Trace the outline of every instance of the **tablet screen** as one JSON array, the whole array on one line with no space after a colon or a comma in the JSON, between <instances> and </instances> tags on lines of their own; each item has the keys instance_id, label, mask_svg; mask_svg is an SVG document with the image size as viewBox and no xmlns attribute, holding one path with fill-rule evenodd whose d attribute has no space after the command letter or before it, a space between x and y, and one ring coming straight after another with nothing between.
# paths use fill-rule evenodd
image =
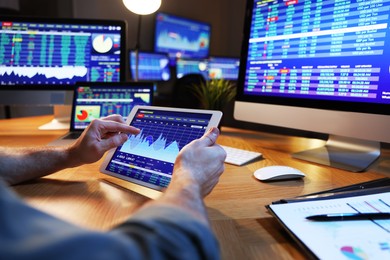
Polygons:
<instances>
[{"instance_id":1,"label":"tablet screen","mask_svg":"<svg viewBox=\"0 0 390 260\"><path fill-rule=\"evenodd\" d=\"M210 126L210 122L214 114L208 112L200 113L193 113L186 111L178 111L154 109L150 107L146 109L141 107L131 113L130 125L139 128L141 131L137 136L131 135L128 140L121 146L116 149L105 167L105 173L113 173L113 175L145 186L160 190L168 186L172 175L175 160L179 152L184 146L192 141L201 137Z\"/></svg>"}]
</instances>

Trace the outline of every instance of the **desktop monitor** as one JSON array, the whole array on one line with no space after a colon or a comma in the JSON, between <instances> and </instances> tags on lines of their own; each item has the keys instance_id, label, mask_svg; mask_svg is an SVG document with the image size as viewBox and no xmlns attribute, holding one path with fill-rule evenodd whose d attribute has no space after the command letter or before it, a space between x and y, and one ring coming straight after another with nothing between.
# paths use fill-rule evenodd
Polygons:
<instances>
[{"instance_id":1,"label":"desktop monitor","mask_svg":"<svg viewBox=\"0 0 390 260\"><path fill-rule=\"evenodd\" d=\"M66 97L71 93L75 83L79 81L106 82L125 81L126 51L126 25L125 21L103 20L69 19L20 17L1 17L0 22L0 44L1 48L0 57L0 76L1 104L12 105L27 101L27 104L52 105L65 105L72 98ZM23 95L34 96L36 99L23 98Z\"/></svg>"},{"instance_id":2,"label":"desktop monitor","mask_svg":"<svg viewBox=\"0 0 390 260\"><path fill-rule=\"evenodd\" d=\"M172 15L164 13L157 13L155 20L155 28L154 51L159 52L164 52L169 53L171 64L173 66L178 58L205 58L209 55L209 51L211 30L211 25L207 23L182 17Z\"/></svg>"},{"instance_id":3,"label":"desktop monitor","mask_svg":"<svg viewBox=\"0 0 390 260\"><path fill-rule=\"evenodd\" d=\"M238 79L240 59L239 58L225 57L209 57L208 62L208 78L211 79L221 79L232 80L236 81Z\"/></svg>"},{"instance_id":4,"label":"desktop monitor","mask_svg":"<svg viewBox=\"0 0 390 260\"><path fill-rule=\"evenodd\" d=\"M134 50L129 51L129 56L131 77L133 80L146 81L170 81L170 74L169 57L167 53L160 53L152 52L138 51L138 61L137 60L137 51Z\"/></svg>"},{"instance_id":5,"label":"desktop monitor","mask_svg":"<svg viewBox=\"0 0 390 260\"><path fill-rule=\"evenodd\" d=\"M183 77L184 75L191 74L201 74L206 80L208 77L208 63L207 59L178 59L176 63L176 76L178 79Z\"/></svg>"},{"instance_id":6,"label":"desktop monitor","mask_svg":"<svg viewBox=\"0 0 390 260\"><path fill-rule=\"evenodd\" d=\"M390 143L390 65L390 35L388 31L389 1L380 2L373 0L352 2L299 0L277 1L248 0L247 3L237 96L234 109L234 117L239 120L328 134L329 138L325 146L313 150L296 153L293 157L352 171L362 171L380 156L380 142Z\"/></svg>"},{"instance_id":7,"label":"desktop monitor","mask_svg":"<svg viewBox=\"0 0 390 260\"><path fill-rule=\"evenodd\" d=\"M204 78L208 80L215 79L221 79L232 80L236 81L238 79L240 59L239 58L223 57L210 57L206 59L178 59L176 62L176 75L178 79L188 74L201 74Z\"/></svg>"}]
</instances>

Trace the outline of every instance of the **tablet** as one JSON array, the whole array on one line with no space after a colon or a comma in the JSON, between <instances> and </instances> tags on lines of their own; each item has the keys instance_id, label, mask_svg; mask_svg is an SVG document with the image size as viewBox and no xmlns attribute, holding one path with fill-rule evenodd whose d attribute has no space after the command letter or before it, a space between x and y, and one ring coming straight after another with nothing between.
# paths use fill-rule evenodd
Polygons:
<instances>
[{"instance_id":1,"label":"tablet","mask_svg":"<svg viewBox=\"0 0 390 260\"><path fill-rule=\"evenodd\" d=\"M103 163L100 168L101 172L154 190L161 191L165 189L170 182L176 157L181 149L190 142L201 137L209 128L218 126L223 112L208 110L174 108L150 106L134 106L127 119L127 124L138 128L142 131L137 135L130 135L129 138L123 145L109 151L105 158Z\"/></svg>"}]
</instances>

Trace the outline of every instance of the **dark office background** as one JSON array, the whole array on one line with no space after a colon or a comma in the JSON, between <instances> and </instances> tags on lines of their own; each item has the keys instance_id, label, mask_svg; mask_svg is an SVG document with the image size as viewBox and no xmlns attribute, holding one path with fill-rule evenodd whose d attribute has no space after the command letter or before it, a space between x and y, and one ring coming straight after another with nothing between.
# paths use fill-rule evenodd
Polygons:
<instances>
[{"instance_id":1,"label":"dark office background","mask_svg":"<svg viewBox=\"0 0 390 260\"><path fill-rule=\"evenodd\" d=\"M162 0L162 4L159 11L209 23L212 27L210 46L210 55L219 56L239 57L240 53L245 5L245 1L241 0L188 0L184 1L180 0ZM121 0L33 0L0 0L0 7L3 14L9 9L11 14L15 9L20 15L27 16L70 18L115 19L126 20L128 25L127 49L135 48L138 23L138 16L127 10ZM140 36L140 50L153 51L154 29L154 14L142 16L142 24ZM30 108L26 111L25 107L13 107L13 116L22 116L27 111L29 116L36 111L36 114L49 113L51 108ZM159 91L162 95L171 93L172 87L172 82L165 84L160 84ZM0 118L5 116L0 111Z\"/></svg>"},{"instance_id":2,"label":"dark office background","mask_svg":"<svg viewBox=\"0 0 390 260\"><path fill-rule=\"evenodd\" d=\"M240 0L162 0L162 4L159 10L160 11L210 23L212 27L211 44L210 54L220 56L239 56L240 52L244 14L245 4L246 1ZM127 21L128 25L128 48L134 47L138 20L137 16L126 9L123 4L122 0L25 0L0 0L0 7L9 6L17 6L21 15L67 18L69 17L78 18L109 19L122 19ZM142 20L141 41L141 48L145 50L153 50L154 14L143 16ZM17 4L9 4L9 2L15 3Z\"/></svg>"},{"instance_id":3,"label":"dark office background","mask_svg":"<svg viewBox=\"0 0 390 260\"><path fill-rule=\"evenodd\" d=\"M210 55L215 56L221 56L240 57L241 47L246 0L162 0L162 4L159 11L205 22L210 23L212 27L210 46ZM115 19L126 20L128 24L128 31L127 48L130 49L135 46L138 22L138 16L127 10L121 0L4 0L0 0L0 8L9 7L16 8L21 15L50 17L69 18L108 19ZM282 129L277 127L261 125L237 121L233 119L233 102L231 102L224 111L225 114L224 125L265 131L316 137L325 138L323 135L290 129ZM153 51L154 23L154 15L142 16L142 25L140 38L140 46L142 50L149 51ZM51 108L45 108L39 107L27 109L23 107L17 107L12 109L15 116L34 115L34 108L37 114L49 114ZM163 94L172 90L171 83L159 85L159 91ZM3 110L0 108L0 118L4 118Z\"/></svg>"}]
</instances>

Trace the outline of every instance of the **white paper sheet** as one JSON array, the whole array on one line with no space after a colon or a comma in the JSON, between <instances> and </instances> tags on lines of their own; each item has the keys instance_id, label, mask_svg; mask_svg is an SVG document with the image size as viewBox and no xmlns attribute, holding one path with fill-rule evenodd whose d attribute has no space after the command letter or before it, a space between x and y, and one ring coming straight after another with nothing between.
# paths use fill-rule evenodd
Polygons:
<instances>
[{"instance_id":1,"label":"white paper sheet","mask_svg":"<svg viewBox=\"0 0 390 260\"><path fill-rule=\"evenodd\" d=\"M320 259L390 259L390 220L360 220L328 221L324 222L307 220L306 217L311 215L335 213L354 213L358 212L362 213L373 212L390 212L390 192L386 193L353 197L339 199L319 200L315 201L270 205L270 207L274 213L299 240L303 243Z\"/></svg>"}]
</instances>

